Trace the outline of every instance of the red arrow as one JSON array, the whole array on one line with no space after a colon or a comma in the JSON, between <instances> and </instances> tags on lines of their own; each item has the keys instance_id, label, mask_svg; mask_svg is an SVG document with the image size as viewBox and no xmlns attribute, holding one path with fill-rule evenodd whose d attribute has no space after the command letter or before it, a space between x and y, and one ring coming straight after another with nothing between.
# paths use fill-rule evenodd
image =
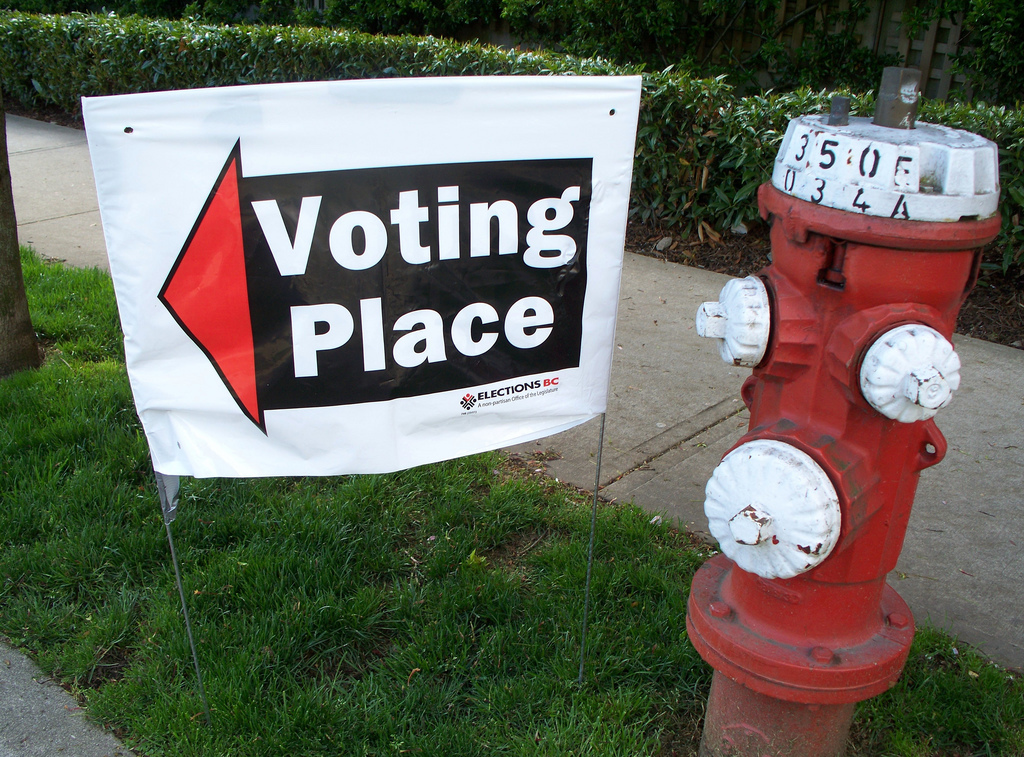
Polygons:
<instances>
[{"instance_id":1,"label":"red arrow","mask_svg":"<svg viewBox=\"0 0 1024 757\"><path fill-rule=\"evenodd\" d=\"M254 348L245 265L238 186L241 175L240 160L240 143L236 143L209 197L164 284L159 297L182 328L208 357L243 412L265 433L264 419L257 398Z\"/></svg>"}]
</instances>

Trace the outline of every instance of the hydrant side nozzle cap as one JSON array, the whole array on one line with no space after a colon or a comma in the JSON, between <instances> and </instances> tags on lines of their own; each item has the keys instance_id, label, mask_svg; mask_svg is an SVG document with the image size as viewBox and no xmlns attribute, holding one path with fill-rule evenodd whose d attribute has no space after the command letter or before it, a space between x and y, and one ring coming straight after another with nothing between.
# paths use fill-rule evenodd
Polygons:
<instances>
[{"instance_id":1,"label":"hydrant side nozzle cap","mask_svg":"<svg viewBox=\"0 0 1024 757\"><path fill-rule=\"evenodd\" d=\"M813 568L827 558L838 541L842 518L837 493L826 472L806 453L792 445L777 440L755 439L741 445L725 456L707 483L704 507L711 533L718 541L724 554L745 571L767 578L791 578Z\"/></svg>"},{"instance_id":2,"label":"hydrant side nozzle cap","mask_svg":"<svg viewBox=\"0 0 1024 757\"><path fill-rule=\"evenodd\" d=\"M699 307L695 321L698 336L719 339L719 351L724 362L734 365L754 367L761 362L767 349L770 333L770 303L765 285L758 277L750 276L743 279L732 279L721 289L718 302L705 302Z\"/></svg>"},{"instance_id":3,"label":"hydrant side nozzle cap","mask_svg":"<svg viewBox=\"0 0 1024 757\"><path fill-rule=\"evenodd\" d=\"M885 332L873 342L865 354L860 371L861 392L867 402L885 417L906 423L929 419L951 402L953 393L960 387L960 359L953 347L939 332L922 324L906 324Z\"/></svg>"}]
</instances>

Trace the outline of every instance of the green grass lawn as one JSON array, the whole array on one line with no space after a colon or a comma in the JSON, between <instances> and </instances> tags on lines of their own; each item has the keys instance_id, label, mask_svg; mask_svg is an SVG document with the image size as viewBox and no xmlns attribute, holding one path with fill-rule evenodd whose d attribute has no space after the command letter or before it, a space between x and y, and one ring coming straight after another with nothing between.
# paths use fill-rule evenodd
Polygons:
<instances>
[{"instance_id":1,"label":"green grass lawn","mask_svg":"<svg viewBox=\"0 0 1024 757\"><path fill-rule=\"evenodd\" d=\"M106 274L42 263L26 251L23 258L34 323L49 349L44 368L0 380L0 633L79 695L93 718L108 725L144 755L694 755L710 673L686 639L684 616L689 580L709 552L631 505L601 506L584 686L577 685L590 512L589 497L548 479L532 478L497 452L391 475L316 479L186 480L174 532L214 723L205 725L145 441L132 404L110 281ZM1024 683L938 631L921 630L899 686L859 708L850 752L865 755L1024 755Z\"/></svg>"}]
</instances>

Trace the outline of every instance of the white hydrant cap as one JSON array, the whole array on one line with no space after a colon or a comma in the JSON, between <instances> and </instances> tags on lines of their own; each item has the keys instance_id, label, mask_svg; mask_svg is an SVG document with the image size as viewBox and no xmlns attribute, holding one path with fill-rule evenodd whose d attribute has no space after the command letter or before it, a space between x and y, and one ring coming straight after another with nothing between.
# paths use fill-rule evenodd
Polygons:
<instances>
[{"instance_id":1,"label":"white hydrant cap","mask_svg":"<svg viewBox=\"0 0 1024 757\"><path fill-rule=\"evenodd\" d=\"M753 440L737 447L725 457L713 473L706 487L705 511L711 533L719 542L722 552L744 570L766 578L792 578L820 564L831 552L838 540L841 526L841 513L837 493L827 474L807 453L784 442L769 440Z\"/></svg>"},{"instance_id":2,"label":"white hydrant cap","mask_svg":"<svg viewBox=\"0 0 1024 757\"><path fill-rule=\"evenodd\" d=\"M699 307L696 317L696 329L699 336L719 339L719 349L722 359L729 364L751 367L756 366L763 358L769 342L770 322L770 303L764 283L758 277L750 276L743 279L731 279L722 289L717 302L705 302Z\"/></svg>"},{"instance_id":3,"label":"white hydrant cap","mask_svg":"<svg viewBox=\"0 0 1024 757\"><path fill-rule=\"evenodd\" d=\"M886 332L873 343L865 355L860 372L861 391L868 403L886 417L906 423L929 419L941 408L949 404L960 383L960 360L952 345L936 330L922 324L907 324Z\"/></svg>"},{"instance_id":4,"label":"white hydrant cap","mask_svg":"<svg viewBox=\"0 0 1024 757\"><path fill-rule=\"evenodd\" d=\"M799 199L853 213L900 220L954 222L964 218L987 218L997 213L1000 190L997 144L971 132L920 122L911 128L895 129L873 123L871 119L851 117L846 124L830 124L828 116L805 115L791 120L775 163L771 183L776 189Z\"/></svg>"}]
</instances>

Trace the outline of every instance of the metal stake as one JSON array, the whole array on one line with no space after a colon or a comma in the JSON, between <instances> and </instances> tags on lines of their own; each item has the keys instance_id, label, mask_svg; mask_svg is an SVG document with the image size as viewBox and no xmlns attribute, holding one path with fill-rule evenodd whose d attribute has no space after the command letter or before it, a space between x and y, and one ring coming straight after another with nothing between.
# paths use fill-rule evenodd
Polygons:
<instances>
[{"instance_id":1,"label":"metal stake","mask_svg":"<svg viewBox=\"0 0 1024 757\"><path fill-rule=\"evenodd\" d=\"M171 525L177 514L179 483L179 477L167 475L154 471L156 479L165 528L169 545L188 638L197 679L198 689L204 709L207 725L212 727L212 720L209 706L204 687L184 591L179 564L172 536Z\"/></svg>"},{"instance_id":2,"label":"metal stake","mask_svg":"<svg viewBox=\"0 0 1024 757\"><path fill-rule=\"evenodd\" d=\"M606 414L602 413L601 418L596 466L597 467L594 487L592 511L590 540L589 545L585 589L585 601L581 637L581 650L578 681L579 686L583 685L584 668L586 645L586 639L590 598L592 567L593 563L597 521L598 491L600 487L603 444L604 439Z\"/></svg>"}]
</instances>

